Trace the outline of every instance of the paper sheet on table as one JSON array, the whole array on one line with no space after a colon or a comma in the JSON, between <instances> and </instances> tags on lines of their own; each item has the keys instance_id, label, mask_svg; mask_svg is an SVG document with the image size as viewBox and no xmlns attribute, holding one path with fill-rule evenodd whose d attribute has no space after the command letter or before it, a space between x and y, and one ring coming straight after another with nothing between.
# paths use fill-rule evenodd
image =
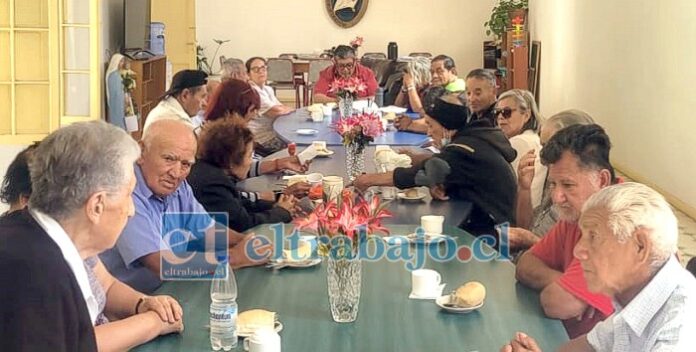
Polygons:
<instances>
[{"instance_id":1,"label":"paper sheet on table","mask_svg":"<svg viewBox=\"0 0 696 352\"><path fill-rule=\"evenodd\" d=\"M392 112L396 114L401 114L406 112L408 110L405 108L392 105L378 109L384 113L387 113Z\"/></svg>"},{"instance_id":2,"label":"paper sheet on table","mask_svg":"<svg viewBox=\"0 0 696 352\"><path fill-rule=\"evenodd\" d=\"M310 161L315 158L318 154L318 153L314 145L311 145L306 148L300 153L299 152L298 157L300 164L305 164L305 162Z\"/></svg>"}]
</instances>

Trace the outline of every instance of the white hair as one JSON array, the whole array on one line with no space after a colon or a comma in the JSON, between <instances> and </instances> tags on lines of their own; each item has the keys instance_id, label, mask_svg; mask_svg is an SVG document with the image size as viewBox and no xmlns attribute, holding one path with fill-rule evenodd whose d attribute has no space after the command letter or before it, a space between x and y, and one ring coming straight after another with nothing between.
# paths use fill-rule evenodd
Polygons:
<instances>
[{"instance_id":1,"label":"white hair","mask_svg":"<svg viewBox=\"0 0 696 352\"><path fill-rule=\"evenodd\" d=\"M409 61L407 66L408 72L412 75L415 85L419 87L425 86L429 84L431 80L431 74L430 70L431 60L426 57L416 57Z\"/></svg>"},{"instance_id":2,"label":"white hair","mask_svg":"<svg viewBox=\"0 0 696 352\"><path fill-rule=\"evenodd\" d=\"M83 205L92 194L101 191L116 192L129 182L132 176L132 166L140 155L140 149L137 143L123 130L102 121L94 121L72 124L57 130L46 137L35 151L29 165L33 191L30 197L30 206L59 220L68 218Z\"/></svg>"},{"instance_id":3,"label":"white hair","mask_svg":"<svg viewBox=\"0 0 696 352\"><path fill-rule=\"evenodd\" d=\"M649 187L639 183L627 182L604 188L590 197L583 206L583 213L591 209L601 209L605 211L607 216L607 226L622 244L632 237L635 231L640 228L646 229L652 245L651 262L651 269L655 270L662 266L677 250L678 236L678 225L677 220L668 202L657 192Z\"/></svg>"}]
</instances>

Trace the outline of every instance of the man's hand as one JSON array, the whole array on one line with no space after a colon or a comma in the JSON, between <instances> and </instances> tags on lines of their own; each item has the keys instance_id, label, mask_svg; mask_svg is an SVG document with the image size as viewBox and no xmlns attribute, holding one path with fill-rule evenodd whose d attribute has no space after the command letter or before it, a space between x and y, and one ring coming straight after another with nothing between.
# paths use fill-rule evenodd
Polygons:
<instances>
[{"instance_id":1,"label":"man's hand","mask_svg":"<svg viewBox=\"0 0 696 352\"><path fill-rule=\"evenodd\" d=\"M239 242L229 249L230 262L230 266L234 269L265 264L268 262L273 250L273 246L270 244L255 248L255 255L261 258L251 258L247 252L247 244L255 238L255 234L248 234Z\"/></svg>"},{"instance_id":2,"label":"man's hand","mask_svg":"<svg viewBox=\"0 0 696 352\"><path fill-rule=\"evenodd\" d=\"M500 352L542 352L538 345L534 339L521 332L518 332L513 339L507 344L501 348Z\"/></svg>"},{"instance_id":3,"label":"man's hand","mask_svg":"<svg viewBox=\"0 0 696 352\"><path fill-rule=\"evenodd\" d=\"M147 296L143 297L143 300L138 307L136 314L143 313L150 311L157 313L162 321L172 324L183 319L183 311L179 303L172 297L165 295L160 295L158 296Z\"/></svg>"},{"instance_id":4,"label":"man's hand","mask_svg":"<svg viewBox=\"0 0 696 352\"><path fill-rule=\"evenodd\" d=\"M298 156L289 156L282 158L278 159L278 163L279 171L286 170L290 170L298 173L302 173L306 172L309 168L309 162L305 163L304 165L300 163Z\"/></svg>"},{"instance_id":5,"label":"man's hand","mask_svg":"<svg viewBox=\"0 0 696 352\"><path fill-rule=\"evenodd\" d=\"M430 193L433 199L444 201L449 200L449 198L446 193L445 188L443 184L437 184L439 185L431 186L430 189Z\"/></svg>"},{"instance_id":6,"label":"man's hand","mask_svg":"<svg viewBox=\"0 0 696 352\"><path fill-rule=\"evenodd\" d=\"M400 115L394 122L394 126L400 131L407 131L409 126L410 126L413 121L411 118L405 115Z\"/></svg>"},{"instance_id":7,"label":"man's hand","mask_svg":"<svg viewBox=\"0 0 696 352\"><path fill-rule=\"evenodd\" d=\"M352 185L358 190L361 192L365 192L371 185L372 187L370 176L366 174L361 174L363 175L360 175L354 180Z\"/></svg>"},{"instance_id":8,"label":"man's hand","mask_svg":"<svg viewBox=\"0 0 696 352\"><path fill-rule=\"evenodd\" d=\"M310 184L306 182L299 182L291 185L287 187L283 190L283 194L287 195L291 195L299 199L303 198L307 195L311 188Z\"/></svg>"},{"instance_id":9,"label":"man's hand","mask_svg":"<svg viewBox=\"0 0 696 352\"><path fill-rule=\"evenodd\" d=\"M539 241L539 238L529 231L525 229L517 227L510 227L508 230L509 247L512 249L524 249L529 248L537 242Z\"/></svg>"},{"instance_id":10,"label":"man's hand","mask_svg":"<svg viewBox=\"0 0 696 352\"><path fill-rule=\"evenodd\" d=\"M530 190L535 173L535 167L536 153L533 148L520 158L517 171L518 175L518 188L525 190Z\"/></svg>"}]
</instances>

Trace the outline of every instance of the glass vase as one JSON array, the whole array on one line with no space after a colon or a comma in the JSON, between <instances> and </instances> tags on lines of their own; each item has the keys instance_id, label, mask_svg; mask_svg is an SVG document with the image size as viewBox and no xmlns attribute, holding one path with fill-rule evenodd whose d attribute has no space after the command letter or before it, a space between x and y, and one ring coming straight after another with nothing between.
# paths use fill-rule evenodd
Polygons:
<instances>
[{"instance_id":1,"label":"glass vase","mask_svg":"<svg viewBox=\"0 0 696 352\"><path fill-rule=\"evenodd\" d=\"M353 96L349 94L347 94L340 97L339 98L339 103L338 101L340 117L345 118L352 116L353 112Z\"/></svg>"},{"instance_id":2,"label":"glass vase","mask_svg":"<svg viewBox=\"0 0 696 352\"><path fill-rule=\"evenodd\" d=\"M365 146L358 143L351 143L346 146L346 169L349 182L353 182L357 176L361 175L364 171L365 167Z\"/></svg>"},{"instance_id":3,"label":"glass vase","mask_svg":"<svg viewBox=\"0 0 696 352\"><path fill-rule=\"evenodd\" d=\"M352 322L356 320L359 308L359 304L361 292L361 262L358 258L352 259L343 258L339 259L335 259L329 256L327 270L327 278L329 302L332 317L336 322L343 323Z\"/></svg>"}]
</instances>

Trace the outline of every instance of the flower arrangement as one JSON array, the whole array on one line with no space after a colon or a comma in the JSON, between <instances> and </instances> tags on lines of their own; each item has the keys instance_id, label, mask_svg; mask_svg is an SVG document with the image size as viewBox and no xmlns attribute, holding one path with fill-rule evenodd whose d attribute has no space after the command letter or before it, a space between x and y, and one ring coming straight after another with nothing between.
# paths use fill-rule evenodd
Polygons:
<instances>
[{"instance_id":1,"label":"flower arrangement","mask_svg":"<svg viewBox=\"0 0 696 352\"><path fill-rule=\"evenodd\" d=\"M122 81L123 90L125 94L125 116L130 116L135 115L135 113L131 97L131 93L135 90L136 86L136 76L135 72L127 68L123 68L119 70Z\"/></svg>"},{"instance_id":2,"label":"flower arrangement","mask_svg":"<svg viewBox=\"0 0 696 352\"><path fill-rule=\"evenodd\" d=\"M352 144L357 144L362 149L370 142L374 141L374 139L382 135L384 131L380 116L374 113L363 113L359 114L355 114L345 118L341 118L330 127L342 136L343 143L346 147Z\"/></svg>"},{"instance_id":3,"label":"flower arrangement","mask_svg":"<svg viewBox=\"0 0 696 352\"><path fill-rule=\"evenodd\" d=\"M330 86L329 92L334 94L338 97L346 99L347 98L351 98L355 99L359 94L364 94L367 90L367 86L362 80L357 77L350 77L348 78L338 78L333 81Z\"/></svg>"},{"instance_id":4,"label":"flower arrangement","mask_svg":"<svg viewBox=\"0 0 696 352\"><path fill-rule=\"evenodd\" d=\"M354 49L358 49L362 45L364 41L363 37L357 36L356 37L356 38L351 41L350 42L351 47Z\"/></svg>"},{"instance_id":5,"label":"flower arrangement","mask_svg":"<svg viewBox=\"0 0 696 352\"><path fill-rule=\"evenodd\" d=\"M368 201L360 195L356 195L349 189L343 189L340 196L335 199L318 204L308 217L294 220L295 230L307 230L325 238L318 243L318 254L325 257L331 254L333 259L349 257L355 253L360 244L366 241L366 236L376 232L389 233L388 229L381 224L382 219L393 216L386 208L388 203L381 203L379 197L373 197Z\"/></svg>"}]
</instances>

